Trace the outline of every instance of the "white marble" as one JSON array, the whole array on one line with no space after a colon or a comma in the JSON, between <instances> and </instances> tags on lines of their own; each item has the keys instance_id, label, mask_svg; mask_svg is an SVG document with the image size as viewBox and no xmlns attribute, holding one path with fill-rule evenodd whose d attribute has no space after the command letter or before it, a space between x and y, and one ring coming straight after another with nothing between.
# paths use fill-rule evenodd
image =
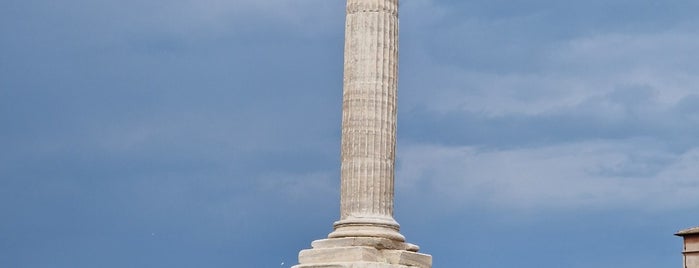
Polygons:
<instances>
[{"instance_id":1,"label":"white marble","mask_svg":"<svg viewBox=\"0 0 699 268\"><path fill-rule=\"evenodd\" d=\"M432 260L430 255L418 253L419 247L405 242L405 238L399 231L399 225L393 217L397 105L398 57L398 0L347 0L347 7L345 35L341 156L341 207L340 220L334 223L334 231L325 239L314 241L311 249L300 251L299 264L294 268L341 267L367 268L371 267L394 268L411 267L430 268Z\"/></svg>"}]
</instances>

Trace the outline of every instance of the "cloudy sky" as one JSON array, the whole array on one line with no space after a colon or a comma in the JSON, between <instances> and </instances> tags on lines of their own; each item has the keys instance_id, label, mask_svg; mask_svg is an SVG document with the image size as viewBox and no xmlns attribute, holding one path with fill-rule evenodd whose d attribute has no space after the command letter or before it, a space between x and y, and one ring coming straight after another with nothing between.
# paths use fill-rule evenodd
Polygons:
<instances>
[{"instance_id":1,"label":"cloudy sky","mask_svg":"<svg viewBox=\"0 0 699 268\"><path fill-rule=\"evenodd\" d=\"M343 0L149 0L3 0L0 6L0 266L24 268L63 267L79 268L291 267L298 252L329 233L339 213L339 166L344 8ZM692 0L527 0L405 0L401 2L401 34L396 215L408 240L434 256L434 267L572 267L620 268L681 267L681 239L671 235L679 229L699 225L699 22L699 2Z\"/></svg>"}]
</instances>

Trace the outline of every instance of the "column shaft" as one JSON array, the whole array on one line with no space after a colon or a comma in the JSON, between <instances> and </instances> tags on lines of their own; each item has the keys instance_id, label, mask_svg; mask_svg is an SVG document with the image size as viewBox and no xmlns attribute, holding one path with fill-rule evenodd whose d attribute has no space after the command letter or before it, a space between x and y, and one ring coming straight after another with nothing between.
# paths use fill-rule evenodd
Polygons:
<instances>
[{"instance_id":1,"label":"column shaft","mask_svg":"<svg viewBox=\"0 0 699 268\"><path fill-rule=\"evenodd\" d=\"M350 225L355 227L365 225L369 227L387 229L379 232L374 231L363 233L357 228L352 232L343 234L349 236L383 236L398 240L404 239L398 232L398 224L393 220L394 174L396 135L396 117L398 61L398 0L348 0L347 5L344 64L341 175L341 220L335 224L336 230L331 236L343 236L341 228ZM379 234L385 231L392 234Z\"/></svg>"},{"instance_id":2,"label":"column shaft","mask_svg":"<svg viewBox=\"0 0 699 268\"><path fill-rule=\"evenodd\" d=\"M398 54L398 0L347 0L347 8L345 44L341 157L341 217L334 225L334 231L329 234L327 239L317 240L312 243L312 249L302 250L299 254L299 264L292 268L326 268L330 267L359 268L431 268L432 256L418 252L418 246L405 242L405 237L399 233L399 224L393 219L394 185L394 173L396 138Z\"/></svg>"}]
</instances>

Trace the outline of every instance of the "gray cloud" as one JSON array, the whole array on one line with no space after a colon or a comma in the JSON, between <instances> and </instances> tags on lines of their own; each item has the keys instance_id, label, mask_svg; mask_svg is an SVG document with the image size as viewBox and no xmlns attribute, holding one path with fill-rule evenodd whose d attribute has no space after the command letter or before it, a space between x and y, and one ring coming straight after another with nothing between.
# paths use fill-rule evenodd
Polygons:
<instances>
[{"instance_id":1,"label":"gray cloud","mask_svg":"<svg viewBox=\"0 0 699 268\"><path fill-rule=\"evenodd\" d=\"M193 267L205 260L210 267L273 266L294 262L299 249L308 247L309 238L324 238L337 216L343 13L343 1L145 1L9 1L0 10L0 143L0 211L6 220L0 222L0 262L19 267ZM657 232L691 216L673 211L659 212L661 206L678 204L672 194L690 196L695 189L697 107L694 48L697 42L692 2L682 1L670 3L615 1L559 2L482 2L410 0L402 2L402 23L398 213L409 237L437 256L435 266L463 267L463 250L470 253L467 263L523 266L497 254L535 255L533 251L557 252L556 256L572 256L559 244L537 239L556 232L586 235L570 238L622 256L636 256L598 245L610 232L647 233L649 223ZM527 225L527 217L496 218L517 209L540 212L544 219ZM487 244L504 230L518 248ZM596 267L614 257L596 258L578 252L575 259L593 260ZM633 216L604 215L609 207L628 211ZM664 256L643 265L664 266ZM583 221L603 231L587 233ZM521 243L536 244L523 252ZM611 229L619 219L625 228ZM556 258L556 265L574 263ZM481 241L472 246L461 241Z\"/></svg>"},{"instance_id":2,"label":"gray cloud","mask_svg":"<svg viewBox=\"0 0 699 268\"><path fill-rule=\"evenodd\" d=\"M699 132L693 105L697 98L696 59L691 52L697 45L697 32L690 27L696 19L684 10L693 3L660 4L617 1L562 3L546 1L500 4L496 3L415 1L404 5L403 24L412 28L433 30L408 33L403 40L400 127L400 177L406 190L425 198L439 196L433 204L457 202L452 211L458 211L465 203L470 208L484 206L492 208L535 210L579 209L600 210L620 208L639 210L656 210L671 207L692 207L676 197L696 190L694 170L684 163L691 162L699 145L695 138ZM425 23L417 23L417 18L425 18Z\"/></svg>"},{"instance_id":3,"label":"gray cloud","mask_svg":"<svg viewBox=\"0 0 699 268\"><path fill-rule=\"evenodd\" d=\"M699 190L694 165L689 164L696 160L697 148L680 153L669 152L644 140L627 140L618 142L598 141L580 142L554 146L503 150L487 150L470 147L459 147L408 145L403 147L399 165L400 189L421 196L431 196L428 200L444 204L453 204L452 210L457 210L464 205L478 207L483 206L514 211L567 210L605 210L609 209L654 210L693 208L696 202L686 202L694 197L691 193Z\"/></svg>"}]
</instances>

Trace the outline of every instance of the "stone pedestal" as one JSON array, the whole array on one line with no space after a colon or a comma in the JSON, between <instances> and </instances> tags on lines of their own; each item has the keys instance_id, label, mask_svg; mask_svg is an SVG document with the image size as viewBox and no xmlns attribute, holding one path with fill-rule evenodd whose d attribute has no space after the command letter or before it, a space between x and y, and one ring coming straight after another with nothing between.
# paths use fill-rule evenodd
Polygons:
<instances>
[{"instance_id":1,"label":"stone pedestal","mask_svg":"<svg viewBox=\"0 0 699 268\"><path fill-rule=\"evenodd\" d=\"M345 39L341 153L341 197L340 220L334 223L334 231L328 235L328 239L314 241L311 249L300 251L299 264L293 268L348 267L359 268L405 268L409 267L430 268L432 260L430 255L417 253L419 247L405 242L405 238L399 231L399 225L393 217L397 100L398 62L398 0L347 0Z\"/></svg>"},{"instance_id":2,"label":"stone pedestal","mask_svg":"<svg viewBox=\"0 0 699 268\"><path fill-rule=\"evenodd\" d=\"M408 243L400 242L384 238L366 237L348 237L346 238L334 238L314 241L312 244L313 249L304 250L300 252L299 259L300 265L294 266L294 268L318 268L322 267L353 268L403 268L414 267L427 268L431 267L432 259L430 255L418 253L419 247Z\"/></svg>"}]
</instances>

